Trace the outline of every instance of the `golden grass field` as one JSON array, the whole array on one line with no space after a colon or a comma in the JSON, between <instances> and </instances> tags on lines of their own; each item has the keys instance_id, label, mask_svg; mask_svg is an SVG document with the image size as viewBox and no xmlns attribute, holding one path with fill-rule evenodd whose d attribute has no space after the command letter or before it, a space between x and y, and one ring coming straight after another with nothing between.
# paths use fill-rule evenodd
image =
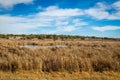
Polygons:
<instances>
[{"instance_id":1,"label":"golden grass field","mask_svg":"<svg viewBox=\"0 0 120 80\"><path fill-rule=\"evenodd\" d=\"M120 73L118 72L111 72L113 71L109 72L110 71L106 72L101 72L103 73L97 72L89 72L91 73L87 72L76 72L72 73L64 72L48 72L50 73L46 72L42 73L41 72L31 71L21 71L14 73L14 74L10 72L0 72L0 80L120 80Z\"/></svg>"},{"instance_id":2,"label":"golden grass field","mask_svg":"<svg viewBox=\"0 0 120 80\"><path fill-rule=\"evenodd\" d=\"M113 41L107 40L96 40L92 41L88 40L61 40L47 40L32 39L28 40L12 39L6 39L0 38L0 80L120 80L120 41L116 41L112 40ZM25 47L23 47L27 45L28 45L41 46L33 49ZM63 45L67 47L47 47L47 48L44 46L56 46L59 45Z\"/></svg>"}]
</instances>

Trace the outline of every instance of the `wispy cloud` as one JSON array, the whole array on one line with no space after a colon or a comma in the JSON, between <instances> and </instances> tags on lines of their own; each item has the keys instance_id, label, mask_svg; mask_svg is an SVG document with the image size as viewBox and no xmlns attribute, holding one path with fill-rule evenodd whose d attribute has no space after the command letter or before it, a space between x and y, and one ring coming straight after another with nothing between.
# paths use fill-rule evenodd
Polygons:
<instances>
[{"instance_id":1,"label":"wispy cloud","mask_svg":"<svg viewBox=\"0 0 120 80\"><path fill-rule=\"evenodd\" d=\"M14 5L22 3L24 4L28 4L33 2L33 0L0 0L0 7L7 8L12 8Z\"/></svg>"},{"instance_id":2,"label":"wispy cloud","mask_svg":"<svg viewBox=\"0 0 120 80\"><path fill-rule=\"evenodd\" d=\"M76 27L71 25L71 27L69 24L68 26L58 27L57 26L57 30L53 33L57 33L70 32L75 31L77 28Z\"/></svg>"},{"instance_id":3,"label":"wispy cloud","mask_svg":"<svg viewBox=\"0 0 120 80\"><path fill-rule=\"evenodd\" d=\"M105 20L103 19L112 20L120 20L120 1L117 1L110 5L99 2L100 3L96 3L96 6L88 8L88 9L70 8L60 8L57 6L49 6L46 8L42 8L44 7L40 6L36 9L40 10L40 11L34 14L25 16L11 16L10 14L8 15L0 15L0 33L32 33L32 30L36 30L38 31L37 32L57 33L68 32L73 32L73 31L81 29L82 26L92 26L89 23L84 20L84 17L90 18L94 18L96 20ZM24 4L28 4L33 2L33 0L10 0L4 1L6 0L0 0L0 6L5 8L9 8L14 6L14 5L22 3ZM119 30L120 28L120 26L106 26L100 27L99 25L91 28L94 30L100 31L115 30ZM108 11L112 9L114 9L114 12L110 12ZM45 30L45 28L49 28L49 30ZM44 28L44 30L41 29ZM38 30L36 29L40 29ZM91 17L88 17L89 16Z\"/></svg>"},{"instance_id":4,"label":"wispy cloud","mask_svg":"<svg viewBox=\"0 0 120 80\"><path fill-rule=\"evenodd\" d=\"M112 4L112 5L116 10L120 10L120 0L118 0L118 1Z\"/></svg>"},{"instance_id":5,"label":"wispy cloud","mask_svg":"<svg viewBox=\"0 0 120 80\"><path fill-rule=\"evenodd\" d=\"M88 25L88 23L83 21L79 19L75 19L72 21L73 25L77 27L77 26L80 27L78 26L83 26Z\"/></svg>"},{"instance_id":6,"label":"wispy cloud","mask_svg":"<svg viewBox=\"0 0 120 80\"><path fill-rule=\"evenodd\" d=\"M63 9L56 6L51 6L46 8L45 8L43 12L40 12L32 15L24 16L18 16L2 15L0 17L0 25L1 23L0 32L3 33L29 33L32 29L36 29L44 27L49 27L49 28L51 27L55 29L55 31L51 31L53 30L50 31L55 33L60 32L69 32L73 31L78 28L82 26L88 25L88 23L83 21L78 18L76 18L77 16L82 15L82 14L79 9L70 9L72 8L67 9ZM40 31L42 31L41 29Z\"/></svg>"},{"instance_id":7,"label":"wispy cloud","mask_svg":"<svg viewBox=\"0 0 120 80\"><path fill-rule=\"evenodd\" d=\"M78 9L79 8L72 9L68 8L70 9L61 9L56 6L51 6L47 8L46 8L44 12L39 13L40 16L44 16L55 17L68 17L75 16L79 16L84 14L82 10Z\"/></svg>"},{"instance_id":8,"label":"wispy cloud","mask_svg":"<svg viewBox=\"0 0 120 80\"><path fill-rule=\"evenodd\" d=\"M101 31L102 32L112 30L120 30L120 26L106 26L100 27L101 26L97 27L93 27L93 30Z\"/></svg>"},{"instance_id":9,"label":"wispy cloud","mask_svg":"<svg viewBox=\"0 0 120 80\"><path fill-rule=\"evenodd\" d=\"M120 20L120 0L118 0L118 1L113 3L113 4L110 5L99 2L96 4L96 6L85 10L85 13L90 16L96 19L101 20L105 19L108 20ZM111 12L111 13L108 11L113 10L115 11L113 12Z\"/></svg>"}]
</instances>

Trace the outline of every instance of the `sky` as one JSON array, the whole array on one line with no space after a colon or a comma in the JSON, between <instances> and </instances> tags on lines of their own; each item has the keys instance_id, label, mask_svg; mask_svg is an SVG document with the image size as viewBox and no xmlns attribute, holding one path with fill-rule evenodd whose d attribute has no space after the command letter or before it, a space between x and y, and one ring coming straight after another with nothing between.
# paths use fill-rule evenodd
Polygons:
<instances>
[{"instance_id":1,"label":"sky","mask_svg":"<svg viewBox=\"0 0 120 80\"><path fill-rule=\"evenodd\" d=\"M56 34L71 35L90 36L105 37L109 37L120 38L120 0L0 0L0 34Z\"/></svg>"}]
</instances>

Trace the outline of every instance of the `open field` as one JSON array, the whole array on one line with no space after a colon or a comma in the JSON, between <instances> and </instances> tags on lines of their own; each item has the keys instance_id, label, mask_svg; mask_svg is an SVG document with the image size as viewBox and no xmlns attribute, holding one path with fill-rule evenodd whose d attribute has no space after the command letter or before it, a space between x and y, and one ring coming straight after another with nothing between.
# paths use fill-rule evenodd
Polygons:
<instances>
[{"instance_id":1,"label":"open field","mask_svg":"<svg viewBox=\"0 0 120 80\"><path fill-rule=\"evenodd\" d=\"M0 38L0 79L3 80L9 80L7 79L14 80L114 80L120 80L120 41L118 40L94 40L82 40L76 39L66 40L62 40L58 39L58 40L47 39L41 40L43 39L10 39ZM31 48L23 47L25 46L28 45L26 46L32 45L33 47ZM32 48L35 46L37 46L37 48ZM60 46L65 46L64 48ZM60 47L58 47L57 48L58 44ZM54 46L52 47L49 46Z\"/></svg>"}]
</instances>

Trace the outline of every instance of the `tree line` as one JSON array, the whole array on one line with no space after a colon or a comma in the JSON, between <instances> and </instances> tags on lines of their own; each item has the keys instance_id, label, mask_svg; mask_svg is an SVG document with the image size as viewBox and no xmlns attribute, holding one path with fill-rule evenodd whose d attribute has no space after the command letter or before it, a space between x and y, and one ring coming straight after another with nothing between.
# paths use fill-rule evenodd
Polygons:
<instances>
[{"instance_id":1,"label":"tree line","mask_svg":"<svg viewBox=\"0 0 120 80\"><path fill-rule=\"evenodd\" d=\"M20 39L24 40L29 39L41 39L42 40L47 39L60 40L72 40L76 39L85 40L97 40L95 39L102 40L115 40L120 41L120 38L114 38L102 37L90 36L86 36L72 35L63 35L49 34L0 34L0 38L11 39Z\"/></svg>"}]
</instances>

